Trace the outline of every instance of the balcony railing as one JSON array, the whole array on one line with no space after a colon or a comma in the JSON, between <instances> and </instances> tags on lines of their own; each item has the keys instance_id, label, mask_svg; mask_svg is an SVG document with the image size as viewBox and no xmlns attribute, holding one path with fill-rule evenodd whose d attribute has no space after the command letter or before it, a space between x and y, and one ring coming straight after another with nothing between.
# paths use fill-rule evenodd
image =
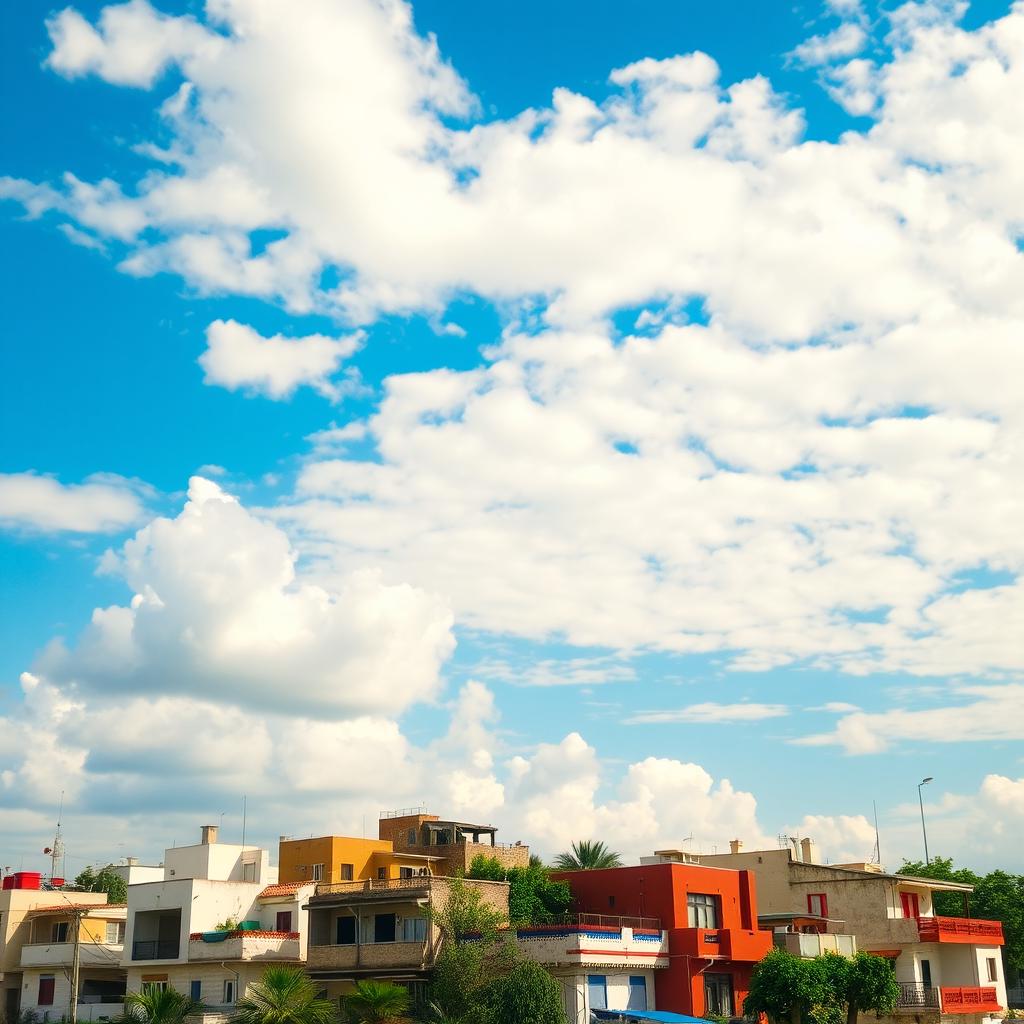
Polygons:
<instances>
[{"instance_id":1,"label":"balcony railing","mask_svg":"<svg viewBox=\"0 0 1024 1024\"><path fill-rule=\"evenodd\" d=\"M967 1013L998 1012L1003 1009L998 1002L996 988L992 987L944 987L940 989L942 1011L945 1013Z\"/></svg>"},{"instance_id":2,"label":"balcony railing","mask_svg":"<svg viewBox=\"0 0 1024 1024\"><path fill-rule=\"evenodd\" d=\"M435 880L433 876L422 875L395 879L371 879L317 884L315 896L357 894L383 894L413 890L429 889Z\"/></svg>"},{"instance_id":3,"label":"balcony railing","mask_svg":"<svg viewBox=\"0 0 1024 1024\"><path fill-rule=\"evenodd\" d=\"M923 917L918 920L919 940L926 942L957 942L979 944L1001 945L1004 941L1002 924L997 921L942 917Z\"/></svg>"},{"instance_id":4,"label":"balcony railing","mask_svg":"<svg viewBox=\"0 0 1024 1024\"><path fill-rule=\"evenodd\" d=\"M660 918L605 915L589 913L558 915L550 922L534 925L529 925L527 931L554 931L570 929L580 930L591 929L597 931L620 931L624 928L629 928L636 932L648 932L660 934L662 927Z\"/></svg>"},{"instance_id":5,"label":"balcony railing","mask_svg":"<svg viewBox=\"0 0 1024 1024\"><path fill-rule=\"evenodd\" d=\"M179 959L179 940L173 940L137 940L133 942L132 960L152 960Z\"/></svg>"},{"instance_id":6,"label":"balcony railing","mask_svg":"<svg viewBox=\"0 0 1024 1024\"><path fill-rule=\"evenodd\" d=\"M937 988L919 983L899 983L900 992L897 1003L897 1008L939 1008L939 994Z\"/></svg>"}]
</instances>

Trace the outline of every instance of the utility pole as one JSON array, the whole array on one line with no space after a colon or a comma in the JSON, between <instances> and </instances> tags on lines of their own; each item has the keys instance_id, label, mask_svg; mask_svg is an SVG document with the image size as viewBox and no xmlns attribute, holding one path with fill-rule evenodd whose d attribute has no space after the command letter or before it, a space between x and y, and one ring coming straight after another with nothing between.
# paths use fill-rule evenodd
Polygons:
<instances>
[{"instance_id":1,"label":"utility pole","mask_svg":"<svg viewBox=\"0 0 1024 1024\"><path fill-rule=\"evenodd\" d=\"M78 1024L78 999L80 964L80 948L81 924L84 911L77 908L72 914L74 931L73 952L71 972L71 989L69 1011L69 1024Z\"/></svg>"},{"instance_id":2,"label":"utility pole","mask_svg":"<svg viewBox=\"0 0 1024 1024\"><path fill-rule=\"evenodd\" d=\"M924 809L923 806L922 787L934 781L932 777L926 777L918 784L919 802L926 863L926 865L930 865L930 861L928 848Z\"/></svg>"}]
</instances>

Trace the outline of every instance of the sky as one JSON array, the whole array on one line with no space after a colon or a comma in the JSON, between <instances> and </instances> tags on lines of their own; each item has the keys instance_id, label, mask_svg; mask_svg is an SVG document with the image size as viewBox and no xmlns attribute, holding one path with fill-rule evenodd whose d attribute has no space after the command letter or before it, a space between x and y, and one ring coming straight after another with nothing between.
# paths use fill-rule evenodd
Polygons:
<instances>
[{"instance_id":1,"label":"sky","mask_svg":"<svg viewBox=\"0 0 1024 1024\"><path fill-rule=\"evenodd\" d=\"M223 0L8 6L2 35L3 443L0 452L0 866L42 868L62 801L68 872L197 840L200 823L223 823L224 838L254 842L327 832L374 835L379 811L422 804L440 815L490 822L549 857L579 838L601 837L629 860L663 847L712 852L733 839L773 848L783 835L813 836L832 862L869 859L877 843L887 866L922 857L921 791L931 851L979 869L1024 869L1024 440L1024 3L873 0L472 4L464 0Z\"/></svg>"}]
</instances>

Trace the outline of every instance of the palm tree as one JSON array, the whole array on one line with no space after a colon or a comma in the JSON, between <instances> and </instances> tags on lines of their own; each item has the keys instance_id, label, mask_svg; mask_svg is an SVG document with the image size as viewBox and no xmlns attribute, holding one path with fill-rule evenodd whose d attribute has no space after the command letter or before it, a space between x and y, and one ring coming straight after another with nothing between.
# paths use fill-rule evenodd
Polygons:
<instances>
[{"instance_id":1,"label":"palm tree","mask_svg":"<svg viewBox=\"0 0 1024 1024\"><path fill-rule=\"evenodd\" d=\"M183 1024L186 1018L204 1012L205 1006L171 987L161 988L154 985L144 985L140 992L126 995L124 999L124 1010L115 1020L117 1024Z\"/></svg>"},{"instance_id":2,"label":"palm tree","mask_svg":"<svg viewBox=\"0 0 1024 1024\"><path fill-rule=\"evenodd\" d=\"M246 995L239 1000L231 1019L233 1024L334 1024L334 1006L330 1001L318 997L316 986L299 968L284 965L268 967L260 982L250 986Z\"/></svg>"},{"instance_id":3,"label":"palm tree","mask_svg":"<svg viewBox=\"0 0 1024 1024\"><path fill-rule=\"evenodd\" d=\"M409 1008L410 1001L407 989L394 983L385 981L364 980L356 982L352 993L345 999L344 1006L345 1012L352 1024L403 1024L407 1019L405 1015Z\"/></svg>"},{"instance_id":4,"label":"palm tree","mask_svg":"<svg viewBox=\"0 0 1024 1024\"><path fill-rule=\"evenodd\" d=\"M622 863L619 854L609 849L603 841L595 840L581 840L572 843L572 851L559 854L555 861L555 867L560 870L575 871L620 867Z\"/></svg>"}]
</instances>

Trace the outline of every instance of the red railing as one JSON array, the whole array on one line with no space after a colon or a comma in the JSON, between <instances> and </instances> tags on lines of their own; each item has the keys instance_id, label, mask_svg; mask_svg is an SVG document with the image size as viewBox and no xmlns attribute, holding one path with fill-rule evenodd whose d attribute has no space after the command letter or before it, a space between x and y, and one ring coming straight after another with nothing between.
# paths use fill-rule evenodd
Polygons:
<instances>
[{"instance_id":1,"label":"red railing","mask_svg":"<svg viewBox=\"0 0 1024 1024\"><path fill-rule=\"evenodd\" d=\"M919 940L926 942L953 942L1000 945L1004 942L1002 924L997 921L942 917L923 917L918 919Z\"/></svg>"},{"instance_id":2,"label":"red railing","mask_svg":"<svg viewBox=\"0 0 1024 1024\"><path fill-rule=\"evenodd\" d=\"M946 1013L963 1013L998 1012L1003 1009L997 1002L996 987L942 987L940 991L942 1011Z\"/></svg>"}]
</instances>

